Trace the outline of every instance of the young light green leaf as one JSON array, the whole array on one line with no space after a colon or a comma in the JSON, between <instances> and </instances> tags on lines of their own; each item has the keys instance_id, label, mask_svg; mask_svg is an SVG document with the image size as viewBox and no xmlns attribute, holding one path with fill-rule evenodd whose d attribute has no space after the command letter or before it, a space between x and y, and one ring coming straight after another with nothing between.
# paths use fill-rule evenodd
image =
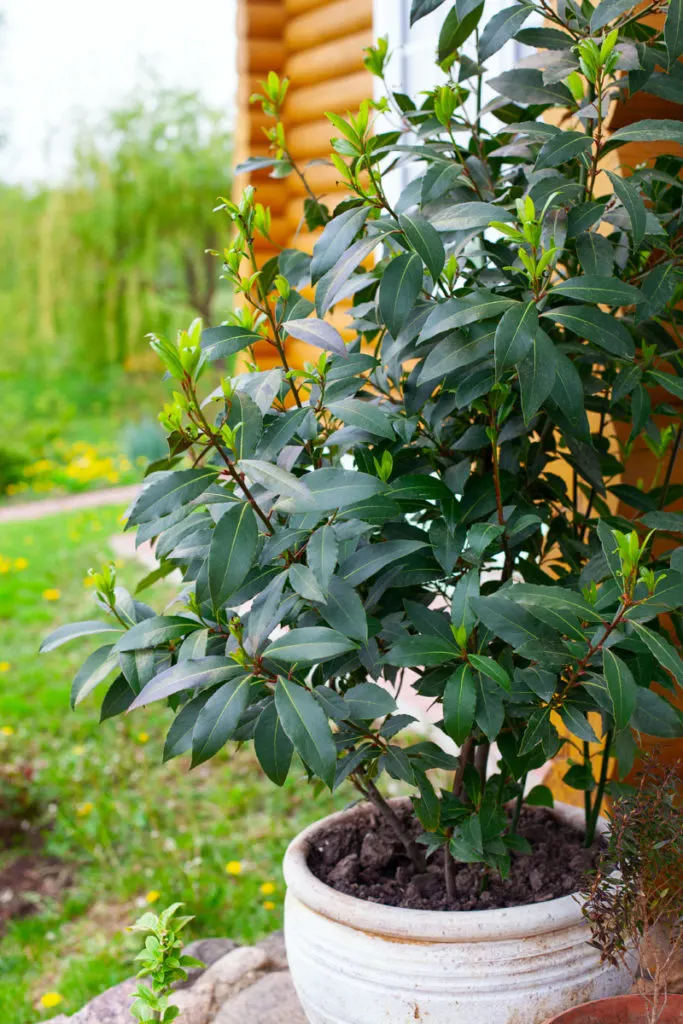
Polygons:
<instances>
[{"instance_id":1,"label":"young light green leaf","mask_svg":"<svg viewBox=\"0 0 683 1024\"><path fill-rule=\"evenodd\" d=\"M306 765L332 789L334 783L336 760L336 749L328 721L320 705L306 688L281 677L278 680L275 691L275 704L280 721L285 732Z\"/></svg>"}]
</instances>

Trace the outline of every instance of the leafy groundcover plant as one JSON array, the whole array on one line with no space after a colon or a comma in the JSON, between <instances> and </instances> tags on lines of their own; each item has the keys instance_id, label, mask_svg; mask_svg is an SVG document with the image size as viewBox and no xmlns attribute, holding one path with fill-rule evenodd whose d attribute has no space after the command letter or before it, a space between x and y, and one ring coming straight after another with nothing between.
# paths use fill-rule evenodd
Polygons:
<instances>
[{"instance_id":1,"label":"leafy groundcover plant","mask_svg":"<svg viewBox=\"0 0 683 1024\"><path fill-rule=\"evenodd\" d=\"M127 518L141 542L155 538L160 577L179 567L184 580L177 613L161 615L117 586L110 567L97 576L97 601L109 619L61 627L43 646L109 631L72 683L75 705L110 675L102 719L163 699L175 713L165 746L165 759L190 751L193 767L214 756L229 741L251 741L267 776L282 785L296 751L313 783L335 788L346 778L385 816L419 866L426 849L412 840L377 786L384 773L411 787L427 853L443 847L447 890L453 891L453 857L507 874L512 855L529 847L516 831L527 775L570 742L566 782L584 794L587 844L592 844L613 756L626 774L637 751L639 733L680 737L683 719L670 700L683 672L668 626L679 632L683 595L683 550L672 550L683 516L669 509L683 491L671 478L679 447L683 368L679 346L681 279L681 157L664 155L626 177L609 171L610 195L600 195L601 162L632 140L658 141L678 153L683 123L649 119L608 134L605 123L613 102L639 90L683 99L677 60L683 49L682 0L671 2L663 32L646 24L630 3L513 3L481 27L482 3L460 0L448 10L437 44L444 84L417 101L396 92L346 118L328 115L335 132L331 158L350 196L332 211L309 190L304 210L309 227L324 227L312 256L289 248L259 269L253 241L269 232L269 215L248 187L239 202L222 201L234 235L224 254L225 273L244 305L226 325L204 329L198 320L177 341L151 340L176 388L161 418L168 431L170 457L154 465ZM400 739L411 724L380 677L398 690L410 668L409 686L441 708L439 727L461 750L455 758L432 742ZM280 114L288 85L271 74L258 101L273 119L272 156L247 165L306 176L291 158ZM511 35L539 51L525 66L488 79L486 61ZM639 488L618 483L634 445L645 443L651 451L654 480ZM200 389L205 365L242 353L245 368L208 395ZM288 336L320 346L318 362L292 369L286 360ZM396 201L386 194L386 174L398 164L409 168L409 184ZM260 372L252 348L267 339L282 367ZM367 67L383 79L388 44L368 49ZM414 20L442 5L438 0L415 0ZM344 338L326 316L351 316ZM448 786L434 786L434 768L454 773ZM481 107L483 78L499 98ZM530 803L551 802L543 786L531 792ZM546 18L545 27L524 27L532 13ZM486 768L492 743L500 753L492 773Z\"/></svg>"}]
</instances>

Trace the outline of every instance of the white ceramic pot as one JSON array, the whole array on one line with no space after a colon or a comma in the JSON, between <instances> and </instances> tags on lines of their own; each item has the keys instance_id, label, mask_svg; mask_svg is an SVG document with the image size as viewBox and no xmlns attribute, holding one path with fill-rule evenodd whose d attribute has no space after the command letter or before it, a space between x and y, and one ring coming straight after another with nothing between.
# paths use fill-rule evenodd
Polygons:
<instances>
[{"instance_id":1,"label":"white ceramic pot","mask_svg":"<svg viewBox=\"0 0 683 1024\"><path fill-rule=\"evenodd\" d=\"M353 810L330 816L305 830L291 844L283 860L287 892L285 908L285 936L291 976L310 1024L493 1024L540 1024L563 1010L580 1003L627 992L633 982L629 971L600 964L599 955L588 943L589 932L575 896L513 908L466 912L423 911L375 904L337 892L315 877L306 864L310 841L320 827L353 814ZM583 812L565 805L556 805L557 815L582 827Z\"/></svg>"}]
</instances>

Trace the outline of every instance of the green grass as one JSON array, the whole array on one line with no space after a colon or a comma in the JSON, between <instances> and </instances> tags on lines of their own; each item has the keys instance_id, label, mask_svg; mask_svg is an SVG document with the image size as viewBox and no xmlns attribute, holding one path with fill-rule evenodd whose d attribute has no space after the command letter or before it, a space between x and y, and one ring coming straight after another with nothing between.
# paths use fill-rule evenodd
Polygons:
<instances>
[{"instance_id":1,"label":"green grass","mask_svg":"<svg viewBox=\"0 0 683 1024\"><path fill-rule=\"evenodd\" d=\"M97 616L92 592L82 585L89 568L111 558L108 539L120 530L120 509L97 509L35 521L0 525L0 598L0 661L10 663L0 675L0 764L29 764L35 773L29 794L43 806L47 825L45 851L72 864L75 882L53 903L41 903L36 914L13 922L0 940L0 1020L5 1024L28 1024L60 1012L73 1013L98 992L133 973L134 941L123 929L147 908L146 895L159 892L156 908L181 900L196 917L187 937L217 935L251 941L280 925L283 893L280 861L288 840L307 823L348 800L348 793L313 801L299 770L280 791L265 779L250 749L225 748L214 760L189 773L186 758L161 765L161 751L171 712L157 706L99 725L97 693L72 713L68 706L69 685L76 669L93 644L77 641L45 656L36 654L40 639L56 625L76 618ZM128 563L119 570L120 581L130 586L147 570ZM169 598L169 590L161 583L146 596L160 610ZM40 1010L41 994L57 991L64 1001L53 1010ZM243 871L234 877L224 870L228 861L240 861ZM0 869L22 850L0 851ZM264 882L275 882L275 895L265 897L259 889ZM59 588L60 598L49 602L43 593ZM29 561L25 568L15 568L17 558ZM275 910L264 909L265 899L275 902Z\"/></svg>"}]
</instances>

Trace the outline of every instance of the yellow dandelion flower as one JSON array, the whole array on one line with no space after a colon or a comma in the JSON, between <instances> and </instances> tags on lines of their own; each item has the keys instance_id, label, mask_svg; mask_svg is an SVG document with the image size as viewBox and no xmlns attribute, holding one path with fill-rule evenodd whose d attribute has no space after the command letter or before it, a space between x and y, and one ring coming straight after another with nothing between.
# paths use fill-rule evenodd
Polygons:
<instances>
[{"instance_id":1,"label":"yellow dandelion flower","mask_svg":"<svg viewBox=\"0 0 683 1024\"><path fill-rule=\"evenodd\" d=\"M137 734L137 739L139 743L144 744L148 742L149 738L149 733L142 731Z\"/></svg>"},{"instance_id":2,"label":"yellow dandelion flower","mask_svg":"<svg viewBox=\"0 0 683 1024\"><path fill-rule=\"evenodd\" d=\"M274 894L276 887L273 882L264 882L260 887L260 891L263 895L268 896Z\"/></svg>"},{"instance_id":3,"label":"yellow dandelion flower","mask_svg":"<svg viewBox=\"0 0 683 1024\"><path fill-rule=\"evenodd\" d=\"M0 728L0 734L8 737L14 735L15 730L12 726L6 725L1 727Z\"/></svg>"},{"instance_id":4,"label":"yellow dandelion flower","mask_svg":"<svg viewBox=\"0 0 683 1024\"><path fill-rule=\"evenodd\" d=\"M114 564L117 569L121 569L125 567L125 563L124 559L119 558L115 560Z\"/></svg>"},{"instance_id":5,"label":"yellow dandelion flower","mask_svg":"<svg viewBox=\"0 0 683 1024\"><path fill-rule=\"evenodd\" d=\"M0 661L0 673L5 673L9 671L11 667L10 662L6 661Z\"/></svg>"},{"instance_id":6,"label":"yellow dandelion flower","mask_svg":"<svg viewBox=\"0 0 683 1024\"><path fill-rule=\"evenodd\" d=\"M225 866L225 870L229 875L236 876L241 874L242 870L242 864L240 861L232 860L227 862Z\"/></svg>"},{"instance_id":7,"label":"yellow dandelion flower","mask_svg":"<svg viewBox=\"0 0 683 1024\"><path fill-rule=\"evenodd\" d=\"M160 899L161 893L155 890L152 890L146 893L145 899L148 904L152 904L156 902Z\"/></svg>"},{"instance_id":8,"label":"yellow dandelion flower","mask_svg":"<svg viewBox=\"0 0 683 1024\"><path fill-rule=\"evenodd\" d=\"M94 804L91 802L86 802L78 806L77 811L77 817L86 817L92 812L94 808Z\"/></svg>"},{"instance_id":9,"label":"yellow dandelion flower","mask_svg":"<svg viewBox=\"0 0 683 1024\"><path fill-rule=\"evenodd\" d=\"M86 576L83 580L83 585L88 588L93 586L96 584L96 580L91 576Z\"/></svg>"},{"instance_id":10,"label":"yellow dandelion flower","mask_svg":"<svg viewBox=\"0 0 683 1024\"><path fill-rule=\"evenodd\" d=\"M86 751L86 747L82 745L77 745L73 747L72 752L75 756L80 756L84 755Z\"/></svg>"},{"instance_id":11,"label":"yellow dandelion flower","mask_svg":"<svg viewBox=\"0 0 683 1024\"><path fill-rule=\"evenodd\" d=\"M263 908L267 911L273 911L276 905L273 901L267 900L262 903Z\"/></svg>"},{"instance_id":12,"label":"yellow dandelion flower","mask_svg":"<svg viewBox=\"0 0 683 1024\"><path fill-rule=\"evenodd\" d=\"M56 588L48 588L42 592L42 597L47 601L58 601L61 597L61 591Z\"/></svg>"},{"instance_id":13,"label":"yellow dandelion flower","mask_svg":"<svg viewBox=\"0 0 683 1024\"><path fill-rule=\"evenodd\" d=\"M39 1001L41 1006L46 1009L54 1008L63 1002L63 996L57 992L46 992L41 996Z\"/></svg>"},{"instance_id":14,"label":"yellow dandelion flower","mask_svg":"<svg viewBox=\"0 0 683 1024\"><path fill-rule=\"evenodd\" d=\"M14 562L14 568L17 570L23 570L27 568L29 564L28 560L24 557L17 557Z\"/></svg>"}]
</instances>

